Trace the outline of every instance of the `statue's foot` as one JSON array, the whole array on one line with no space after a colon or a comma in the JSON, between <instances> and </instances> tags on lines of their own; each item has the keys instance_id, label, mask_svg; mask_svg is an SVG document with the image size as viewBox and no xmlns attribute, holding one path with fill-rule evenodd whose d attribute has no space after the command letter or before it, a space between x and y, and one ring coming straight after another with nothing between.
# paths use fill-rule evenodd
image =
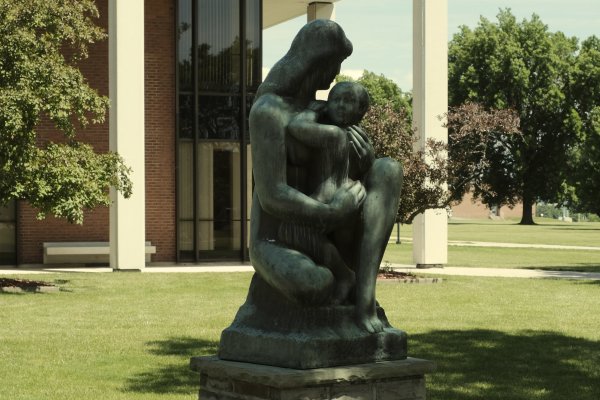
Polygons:
<instances>
[{"instance_id":1,"label":"statue's foot","mask_svg":"<svg viewBox=\"0 0 600 400\"><path fill-rule=\"evenodd\" d=\"M354 272L350 271L350 274L342 279L338 280L332 300L332 305L338 305L343 303L347 298L351 290L354 286L356 281Z\"/></svg>"},{"instance_id":2,"label":"statue's foot","mask_svg":"<svg viewBox=\"0 0 600 400\"><path fill-rule=\"evenodd\" d=\"M357 322L360 328L364 329L370 333L378 333L384 331L384 326L381 320L375 315L365 315L359 315Z\"/></svg>"}]
</instances>

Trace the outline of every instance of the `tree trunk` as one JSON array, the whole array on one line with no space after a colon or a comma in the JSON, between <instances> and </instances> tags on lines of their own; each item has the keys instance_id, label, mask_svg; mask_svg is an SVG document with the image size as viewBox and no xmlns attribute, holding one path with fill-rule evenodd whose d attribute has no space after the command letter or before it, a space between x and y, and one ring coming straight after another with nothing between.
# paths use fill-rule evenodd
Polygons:
<instances>
[{"instance_id":1,"label":"tree trunk","mask_svg":"<svg viewBox=\"0 0 600 400\"><path fill-rule=\"evenodd\" d=\"M534 197L525 195L523 198L523 207L522 218L519 224L522 225L535 225L535 223L533 219L533 198Z\"/></svg>"}]
</instances>

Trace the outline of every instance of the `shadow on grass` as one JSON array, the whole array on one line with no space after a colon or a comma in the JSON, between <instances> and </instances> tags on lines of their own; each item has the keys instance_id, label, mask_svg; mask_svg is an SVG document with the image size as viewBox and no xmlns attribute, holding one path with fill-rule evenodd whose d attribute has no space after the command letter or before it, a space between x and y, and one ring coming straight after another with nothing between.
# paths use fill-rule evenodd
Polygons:
<instances>
[{"instance_id":1,"label":"shadow on grass","mask_svg":"<svg viewBox=\"0 0 600 400\"><path fill-rule=\"evenodd\" d=\"M600 280L592 280L588 281L584 281L586 282L583 284L592 285L600 286Z\"/></svg>"},{"instance_id":2,"label":"shadow on grass","mask_svg":"<svg viewBox=\"0 0 600 400\"><path fill-rule=\"evenodd\" d=\"M514 334L489 330L445 331L409 335L409 352L411 356L433 360L438 364L437 371L427 377L428 400L530 400L534 399L553 400L575 399L580 400L600 400L600 343L584 339L571 337L554 332L525 331ZM167 340L147 342L148 352L157 356L174 358L173 362L137 375L129 379L124 388L126 392L169 394L195 394L199 388L199 376L188 368L189 357L216 354L218 342L201 340L188 337L175 337Z\"/></svg>"},{"instance_id":3,"label":"shadow on grass","mask_svg":"<svg viewBox=\"0 0 600 400\"><path fill-rule=\"evenodd\" d=\"M147 343L149 353L159 356L171 357L175 360L170 363L136 375L128 379L123 390L127 392L153 393L166 394L190 394L199 391L199 375L191 371L189 367L189 359L193 356L215 355L217 351L218 341L201 340L189 337L175 337L166 340L154 341Z\"/></svg>"},{"instance_id":4,"label":"shadow on grass","mask_svg":"<svg viewBox=\"0 0 600 400\"><path fill-rule=\"evenodd\" d=\"M543 266L523 267L523 269L539 270L550 271L562 271L573 272L596 273L600 272L600 265L596 262L592 263L580 263L576 265L568 266L559 266L561 265L553 266Z\"/></svg>"},{"instance_id":5,"label":"shadow on grass","mask_svg":"<svg viewBox=\"0 0 600 400\"><path fill-rule=\"evenodd\" d=\"M572 226L567 225L551 224L545 224L543 225L551 227L551 229L556 230L561 230L576 231L587 232L600 231L600 228L592 228L577 226L576 225Z\"/></svg>"},{"instance_id":6,"label":"shadow on grass","mask_svg":"<svg viewBox=\"0 0 600 400\"><path fill-rule=\"evenodd\" d=\"M529 400L533 399L554 400L574 399L581 400L600 400L600 343L583 339L570 337L553 332L540 332L524 331L514 335L492 330L469 330L465 331L435 331L418 335L409 335L409 355L432 360L438 363L437 371L428 377L428 400L459 400L492 399Z\"/></svg>"}]
</instances>

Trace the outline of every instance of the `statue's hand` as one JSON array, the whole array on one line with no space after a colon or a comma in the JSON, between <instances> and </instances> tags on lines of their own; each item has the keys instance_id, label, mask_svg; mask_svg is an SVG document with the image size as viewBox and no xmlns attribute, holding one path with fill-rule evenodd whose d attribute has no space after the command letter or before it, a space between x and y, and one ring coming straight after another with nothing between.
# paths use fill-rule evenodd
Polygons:
<instances>
[{"instance_id":1,"label":"statue's hand","mask_svg":"<svg viewBox=\"0 0 600 400\"><path fill-rule=\"evenodd\" d=\"M357 158L358 162L358 166L361 173L364 173L370 169L375 159L374 149L369 140L367 135L362 128L356 125L354 125L348 128L350 143Z\"/></svg>"},{"instance_id":2,"label":"statue's hand","mask_svg":"<svg viewBox=\"0 0 600 400\"><path fill-rule=\"evenodd\" d=\"M320 114L324 113L327 106L327 102L320 100L315 100L310 102L307 108L312 111L320 115Z\"/></svg>"},{"instance_id":3,"label":"statue's hand","mask_svg":"<svg viewBox=\"0 0 600 400\"><path fill-rule=\"evenodd\" d=\"M342 222L353 213L356 212L366 198L366 191L363 185L358 180L353 182L348 182L344 184L335 192L330 205L339 216L339 221Z\"/></svg>"}]
</instances>

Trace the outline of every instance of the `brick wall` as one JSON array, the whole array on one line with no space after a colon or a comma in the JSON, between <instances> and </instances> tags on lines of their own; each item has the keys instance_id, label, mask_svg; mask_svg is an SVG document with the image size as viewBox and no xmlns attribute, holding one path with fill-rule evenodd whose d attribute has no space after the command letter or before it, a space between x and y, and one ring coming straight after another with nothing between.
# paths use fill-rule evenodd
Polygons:
<instances>
[{"instance_id":1,"label":"brick wall","mask_svg":"<svg viewBox=\"0 0 600 400\"><path fill-rule=\"evenodd\" d=\"M146 104L146 141L145 145L146 167L146 239L157 245L157 252L153 257L153 261L174 261L176 249L175 240L175 134L174 40L174 0L146 0L145 5L146 20L145 25L146 47L145 66ZM103 207L86 212L83 226L73 225L50 216L41 222L36 219L37 211L21 201L17 218L17 250L20 263L42 263L42 243L50 241L109 241L109 210ZM90 58L82 63L81 70L91 85L103 95L108 95L108 39L90 48ZM108 151L108 122L100 125L91 126L77 135L79 140L89 143L99 152ZM59 141L63 137L47 123L42 123L38 130L42 143L48 140ZM97 4L101 15L98 24L108 30L108 0L98 0Z\"/></svg>"},{"instance_id":2,"label":"brick wall","mask_svg":"<svg viewBox=\"0 0 600 400\"><path fill-rule=\"evenodd\" d=\"M146 112L145 117L146 133L145 137L146 188L146 238L157 246L157 252L153 257L153 261L176 261L176 217L175 150L175 0L145 0L145 20L145 84Z\"/></svg>"},{"instance_id":3,"label":"brick wall","mask_svg":"<svg viewBox=\"0 0 600 400\"><path fill-rule=\"evenodd\" d=\"M473 201L472 193L466 193L460 203L452 205L452 216L456 218L462 218L475 219L490 218L490 209L485 205L479 201ZM521 218L523 208L521 203L518 203L513 209L506 206L501 207L499 215L500 218Z\"/></svg>"}]
</instances>

